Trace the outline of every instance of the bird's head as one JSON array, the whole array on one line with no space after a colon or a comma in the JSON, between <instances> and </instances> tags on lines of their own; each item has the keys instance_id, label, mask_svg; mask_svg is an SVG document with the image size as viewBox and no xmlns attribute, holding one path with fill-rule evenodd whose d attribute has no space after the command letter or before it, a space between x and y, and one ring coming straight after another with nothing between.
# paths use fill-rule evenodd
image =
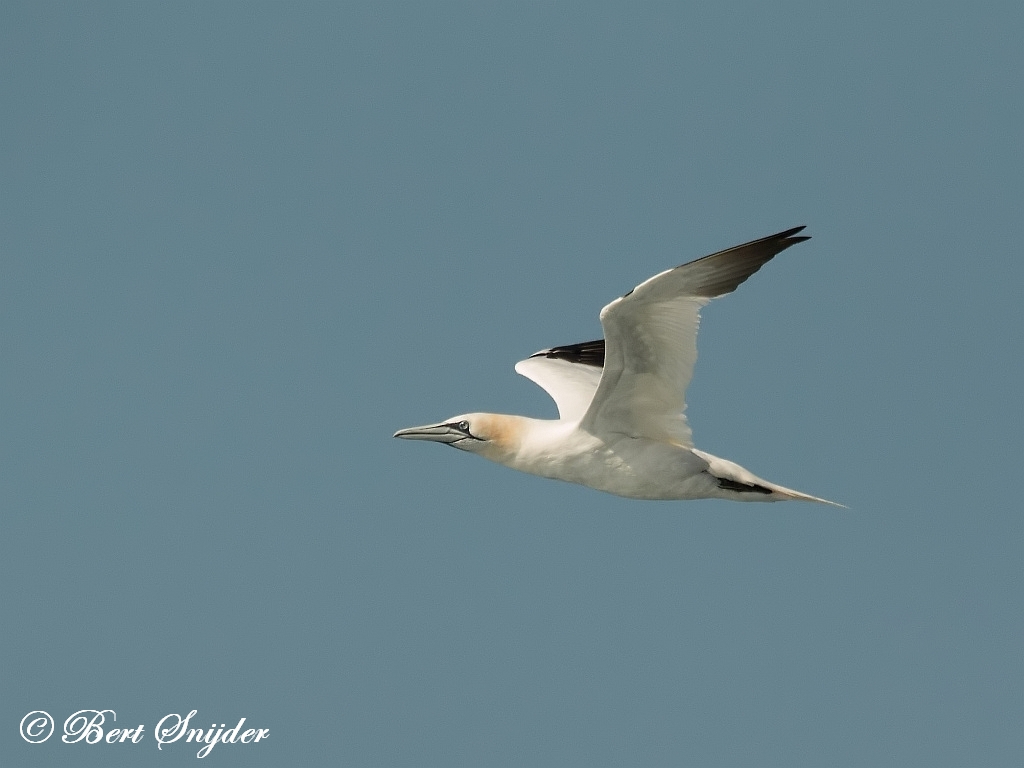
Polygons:
<instances>
[{"instance_id":1,"label":"bird's head","mask_svg":"<svg viewBox=\"0 0 1024 768\"><path fill-rule=\"evenodd\" d=\"M463 450L481 454L490 459L501 462L504 456L515 451L518 447L523 430L522 418L497 414L473 413L455 416L441 423L403 429L396 432L393 437L398 438L439 442Z\"/></svg>"}]
</instances>

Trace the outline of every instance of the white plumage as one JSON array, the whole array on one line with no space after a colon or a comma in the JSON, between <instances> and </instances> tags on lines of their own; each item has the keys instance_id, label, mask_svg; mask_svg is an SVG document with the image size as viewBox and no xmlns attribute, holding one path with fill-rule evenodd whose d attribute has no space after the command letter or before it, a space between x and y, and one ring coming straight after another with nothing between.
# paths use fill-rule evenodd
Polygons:
<instances>
[{"instance_id":1,"label":"white plumage","mask_svg":"<svg viewBox=\"0 0 1024 768\"><path fill-rule=\"evenodd\" d=\"M696 342L700 309L714 298L731 292L773 257L790 246L808 239L798 227L714 254L655 275L603 308L600 315L605 339L543 350L516 364L515 370L548 391L558 407L560 419L546 420L496 414L463 414L441 423L401 430L394 437L438 441L525 472L580 484L625 497L644 499L720 498L747 501L801 500L835 504L761 479L739 465L695 449L685 414L685 391L691 379L697 355Z\"/></svg>"}]
</instances>

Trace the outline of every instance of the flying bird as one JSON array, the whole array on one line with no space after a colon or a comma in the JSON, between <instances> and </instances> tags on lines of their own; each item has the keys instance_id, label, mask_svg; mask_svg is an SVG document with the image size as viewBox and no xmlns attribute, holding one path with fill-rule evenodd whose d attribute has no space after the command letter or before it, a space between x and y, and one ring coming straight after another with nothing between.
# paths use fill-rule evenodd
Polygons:
<instances>
[{"instance_id":1,"label":"flying bird","mask_svg":"<svg viewBox=\"0 0 1024 768\"><path fill-rule=\"evenodd\" d=\"M700 309L713 299L732 292L778 253L810 237L798 235L805 227L797 227L689 262L651 277L600 311L604 339L542 350L517 363L514 369L546 390L558 407L559 419L549 420L502 414L472 413L455 416L441 423L399 430L393 437L443 443L526 473L579 484L627 498L660 500L714 498L741 501L809 501L841 505L769 482L735 463L696 449L686 417L684 396L697 358L696 340Z\"/></svg>"}]
</instances>

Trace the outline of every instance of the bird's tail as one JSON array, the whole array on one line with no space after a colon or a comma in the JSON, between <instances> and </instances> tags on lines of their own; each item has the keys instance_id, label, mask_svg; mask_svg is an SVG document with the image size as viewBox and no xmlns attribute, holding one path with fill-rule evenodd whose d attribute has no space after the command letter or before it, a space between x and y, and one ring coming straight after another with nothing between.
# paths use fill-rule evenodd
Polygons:
<instances>
[{"instance_id":1,"label":"bird's tail","mask_svg":"<svg viewBox=\"0 0 1024 768\"><path fill-rule=\"evenodd\" d=\"M708 471L718 482L718 487L728 492L738 492L728 497L739 500L760 500L765 501L792 500L822 503L846 509L846 505L800 492L765 480L753 474L744 468L732 462L695 449L690 450L708 463Z\"/></svg>"},{"instance_id":2,"label":"bird's tail","mask_svg":"<svg viewBox=\"0 0 1024 768\"><path fill-rule=\"evenodd\" d=\"M845 509L848 508L846 505L822 498L814 496L790 489L770 483L765 484L776 494L788 500L804 501L821 503Z\"/></svg>"}]
</instances>

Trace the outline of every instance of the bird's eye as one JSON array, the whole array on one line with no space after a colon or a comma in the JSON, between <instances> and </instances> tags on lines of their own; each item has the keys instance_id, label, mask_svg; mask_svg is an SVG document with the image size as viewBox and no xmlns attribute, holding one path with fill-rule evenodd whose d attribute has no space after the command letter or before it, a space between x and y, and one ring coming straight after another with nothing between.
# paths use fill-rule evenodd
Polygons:
<instances>
[{"instance_id":1,"label":"bird's eye","mask_svg":"<svg viewBox=\"0 0 1024 768\"><path fill-rule=\"evenodd\" d=\"M458 422L457 428L461 431L466 432L470 431L469 430L469 422L465 420Z\"/></svg>"}]
</instances>

